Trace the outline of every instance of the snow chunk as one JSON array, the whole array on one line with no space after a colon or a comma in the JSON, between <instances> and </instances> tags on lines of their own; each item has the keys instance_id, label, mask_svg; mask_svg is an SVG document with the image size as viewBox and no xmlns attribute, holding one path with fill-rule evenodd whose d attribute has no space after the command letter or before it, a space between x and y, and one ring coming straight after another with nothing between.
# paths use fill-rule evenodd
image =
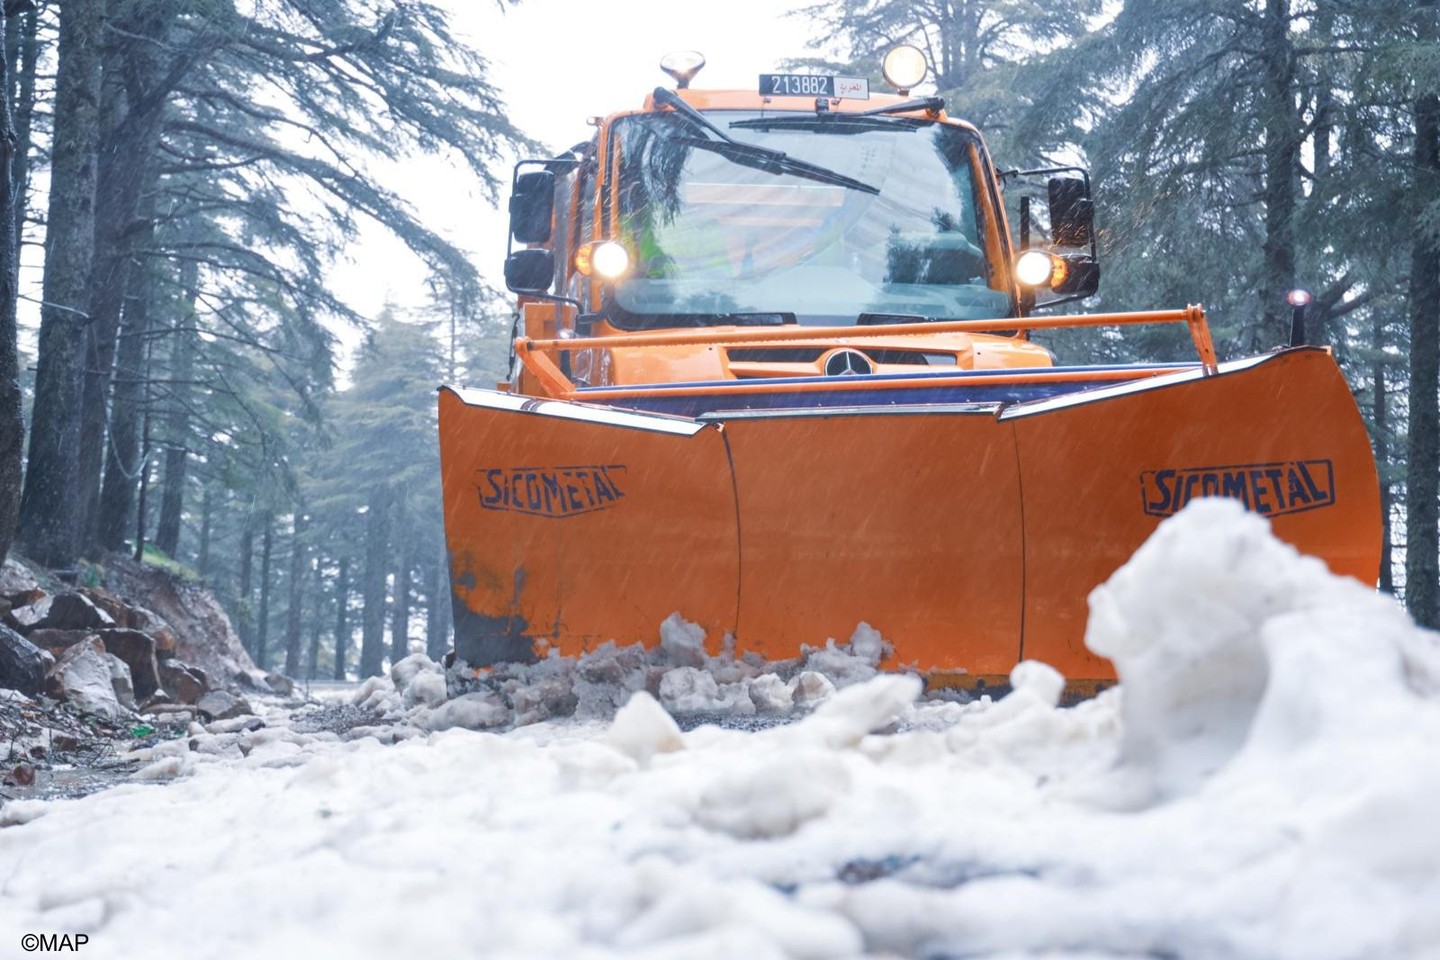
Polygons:
<instances>
[{"instance_id":1,"label":"snow chunk","mask_svg":"<svg viewBox=\"0 0 1440 960\"><path fill-rule=\"evenodd\" d=\"M794 833L801 825L824 815L851 787L851 778L843 760L836 755L820 750L808 750L753 767L737 767L718 777L702 793L695 819L704 826L739 838L776 838Z\"/></svg>"},{"instance_id":2,"label":"snow chunk","mask_svg":"<svg viewBox=\"0 0 1440 960\"><path fill-rule=\"evenodd\" d=\"M917 700L923 689L923 683L919 677L912 675L883 675L837 692L808 717L800 721L792 730L797 738L834 747L855 746L865 735L889 726L901 717Z\"/></svg>"},{"instance_id":3,"label":"snow chunk","mask_svg":"<svg viewBox=\"0 0 1440 960\"><path fill-rule=\"evenodd\" d=\"M660 626L660 645L670 662L681 667L699 668L705 665L707 656L704 644L705 634L703 627L685 620L677 611L671 614Z\"/></svg>"},{"instance_id":4,"label":"snow chunk","mask_svg":"<svg viewBox=\"0 0 1440 960\"><path fill-rule=\"evenodd\" d=\"M804 671L796 676L789 684L787 690L790 694L793 703L798 706L811 706L822 703L835 694L836 686L824 675L814 671Z\"/></svg>"},{"instance_id":5,"label":"snow chunk","mask_svg":"<svg viewBox=\"0 0 1440 960\"><path fill-rule=\"evenodd\" d=\"M644 766L655 753L668 753L684 749L684 738L676 723L661 705L647 692L639 691L617 713L604 738L615 749L633 758Z\"/></svg>"},{"instance_id":6,"label":"snow chunk","mask_svg":"<svg viewBox=\"0 0 1440 960\"><path fill-rule=\"evenodd\" d=\"M420 704L434 708L446 701L447 689L444 675L440 672L424 672L416 674L404 688L403 701L407 706Z\"/></svg>"},{"instance_id":7,"label":"snow chunk","mask_svg":"<svg viewBox=\"0 0 1440 960\"><path fill-rule=\"evenodd\" d=\"M510 719L510 711L496 694L476 692L457 697L430 711L423 711L411 719L415 724L425 730L436 732L458 727L473 730L489 729L505 725Z\"/></svg>"},{"instance_id":8,"label":"snow chunk","mask_svg":"<svg viewBox=\"0 0 1440 960\"><path fill-rule=\"evenodd\" d=\"M661 679L659 690L660 703L672 713L696 713L716 710L721 702L719 687L712 675L699 669L686 666L667 671Z\"/></svg>"},{"instance_id":9,"label":"snow chunk","mask_svg":"<svg viewBox=\"0 0 1440 960\"><path fill-rule=\"evenodd\" d=\"M1235 757L1247 740L1267 743L1277 752L1314 733L1327 713L1331 724L1353 721L1356 690L1369 700L1429 687L1433 661L1402 612L1391 602L1353 580L1332 575L1320 560L1304 555L1272 536L1268 522L1229 499L1201 499L1163 523L1127 564L1091 594L1087 646L1113 660L1122 683L1122 762L1136 778L1136 803L1190 793Z\"/></svg>"},{"instance_id":10,"label":"snow chunk","mask_svg":"<svg viewBox=\"0 0 1440 960\"><path fill-rule=\"evenodd\" d=\"M390 677L374 676L365 680L351 697L351 704L363 710L387 713L400 707L402 702Z\"/></svg>"},{"instance_id":11,"label":"snow chunk","mask_svg":"<svg viewBox=\"0 0 1440 960\"><path fill-rule=\"evenodd\" d=\"M752 680L748 688L752 703L759 713L786 715L794 708L794 694L788 685L775 674L765 674Z\"/></svg>"},{"instance_id":12,"label":"snow chunk","mask_svg":"<svg viewBox=\"0 0 1440 960\"><path fill-rule=\"evenodd\" d=\"M1013 668L1009 678L1013 693L1020 693L1024 696L1030 697L1053 708L1058 706L1065 684L1064 676L1047 664L1037 661L1022 661Z\"/></svg>"},{"instance_id":13,"label":"snow chunk","mask_svg":"<svg viewBox=\"0 0 1440 960\"><path fill-rule=\"evenodd\" d=\"M423 674L437 674L443 676L444 670L440 665L432 660L425 653L414 653L400 660L392 666L390 674L393 685L396 690L404 691L414 679Z\"/></svg>"}]
</instances>

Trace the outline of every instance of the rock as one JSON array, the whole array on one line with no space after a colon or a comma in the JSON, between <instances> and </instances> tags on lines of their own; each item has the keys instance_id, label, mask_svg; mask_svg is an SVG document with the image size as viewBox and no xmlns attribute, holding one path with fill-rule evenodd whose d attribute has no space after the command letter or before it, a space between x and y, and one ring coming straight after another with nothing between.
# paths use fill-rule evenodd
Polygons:
<instances>
[{"instance_id":1,"label":"rock","mask_svg":"<svg viewBox=\"0 0 1440 960\"><path fill-rule=\"evenodd\" d=\"M0 595L13 598L13 595L33 591L38 591L39 587L38 581L26 566L13 558L7 558L0 568Z\"/></svg>"},{"instance_id":2,"label":"rock","mask_svg":"<svg viewBox=\"0 0 1440 960\"><path fill-rule=\"evenodd\" d=\"M209 721L226 720L253 714L252 708L244 699L228 692L216 690L207 693L197 702L196 707L204 718Z\"/></svg>"},{"instance_id":3,"label":"rock","mask_svg":"<svg viewBox=\"0 0 1440 960\"><path fill-rule=\"evenodd\" d=\"M259 692L271 692L265 681L265 675L257 669L245 669L235 673L234 680L241 686Z\"/></svg>"},{"instance_id":4,"label":"rock","mask_svg":"<svg viewBox=\"0 0 1440 960\"><path fill-rule=\"evenodd\" d=\"M107 591L93 588L82 588L79 592L110 616L118 628L131 629L150 635L155 641L157 658L164 659L173 654L177 641L174 632L162 618L145 607L133 605Z\"/></svg>"},{"instance_id":5,"label":"rock","mask_svg":"<svg viewBox=\"0 0 1440 960\"><path fill-rule=\"evenodd\" d=\"M183 724L187 725L195 721L195 707L171 702L164 703L157 703L141 711L146 714L157 718L157 721L173 724Z\"/></svg>"},{"instance_id":6,"label":"rock","mask_svg":"<svg viewBox=\"0 0 1440 960\"><path fill-rule=\"evenodd\" d=\"M44 628L31 630L27 638L33 645L49 651L57 656L70 647L97 633L91 630L67 630Z\"/></svg>"},{"instance_id":7,"label":"rock","mask_svg":"<svg viewBox=\"0 0 1440 960\"><path fill-rule=\"evenodd\" d=\"M132 675L128 666L124 661L112 654L107 653L106 658L110 670L111 682L118 702L129 711L135 709L136 701Z\"/></svg>"},{"instance_id":8,"label":"rock","mask_svg":"<svg viewBox=\"0 0 1440 960\"><path fill-rule=\"evenodd\" d=\"M81 588L78 592L111 617L115 625L124 628L132 628L136 625L131 622L130 609L121 599L105 591L91 588Z\"/></svg>"},{"instance_id":9,"label":"rock","mask_svg":"<svg viewBox=\"0 0 1440 960\"><path fill-rule=\"evenodd\" d=\"M160 689L140 703L139 712L150 712L163 706L173 705L177 702L167 691Z\"/></svg>"},{"instance_id":10,"label":"rock","mask_svg":"<svg viewBox=\"0 0 1440 960\"><path fill-rule=\"evenodd\" d=\"M162 660L158 663L160 686L178 701L185 704L196 704L209 689L208 678L197 668L192 668L177 659Z\"/></svg>"},{"instance_id":11,"label":"rock","mask_svg":"<svg viewBox=\"0 0 1440 960\"><path fill-rule=\"evenodd\" d=\"M4 777L3 785L24 787L34 785L36 776L35 766L26 762L20 762Z\"/></svg>"},{"instance_id":12,"label":"rock","mask_svg":"<svg viewBox=\"0 0 1440 960\"><path fill-rule=\"evenodd\" d=\"M229 686L245 671L254 671L261 684L257 689L269 693L269 688L244 649L227 616L214 596L203 584L155 567L137 563L128 556L113 554L106 558L102 585L109 593L126 598L130 611L130 628L140 630L155 638L157 659L175 657L192 668L203 668L215 687Z\"/></svg>"},{"instance_id":13,"label":"rock","mask_svg":"<svg viewBox=\"0 0 1440 960\"><path fill-rule=\"evenodd\" d=\"M140 699L148 698L160 688L159 672L155 652L155 641L149 635L136 630L124 628L114 628L97 631L107 651L123 660L130 668L134 683L135 694Z\"/></svg>"},{"instance_id":14,"label":"rock","mask_svg":"<svg viewBox=\"0 0 1440 960\"><path fill-rule=\"evenodd\" d=\"M267 674L264 678L265 685L276 694L287 697L292 695L294 691L294 682L289 677L277 672Z\"/></svg>"},{"instance_id":15,"label":"rock","mask_svg":"<svg viewBox=\"0 0 1440 960\"><path fill-rule=\"evenodd\" d=\"M43 692L46 675L54 664L54 658L10 628L0 624L0 688L14 689L27 696L32 696Z\"/></svg>"},{"instance_id":16,"label":"rock","mask_svg":"<svg viewBox=\"0 0 1440 960\"><path fill-rule=\"evenodd\" d=\"M82 710L114 720L123 714L115 693L105 649L98 637L92 637L67 649L57 661L49 676L54 691Z\"/></svg>"},{"instance_id":17,"label":"rock","mask_svg":"<svg viewBox=\"0 0 1440 960\"><path fill-rule=\"evenodd\" d=\"M115 627L115 620L86 597L78 593L64 593L44 597L26 606L12 609L10 616L18 624L21 631L27 633L34 629L93 630Z\"/></svg>"}]
</instances>

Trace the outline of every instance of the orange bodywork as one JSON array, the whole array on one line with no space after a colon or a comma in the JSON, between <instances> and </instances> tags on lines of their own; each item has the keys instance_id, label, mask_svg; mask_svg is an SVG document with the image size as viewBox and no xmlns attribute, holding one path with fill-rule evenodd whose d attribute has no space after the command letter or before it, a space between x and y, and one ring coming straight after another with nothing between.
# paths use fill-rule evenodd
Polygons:
<instances>
[{"instance_id":1,"label":"orange bodywork","mask_svg":"<svg viewBox=\"0 0 1440 960\"><path fill-rule=\"evenodd\" d=\"M729 635L739 650L782 660L869 622L895 647L889 667L911 667L962 685L1001 681L1021 658L1045 660L1081 689L1114 679L1113 667L1083 646L1088 597L1162 522L1196 496L1231 496L1270 519L1276 534L1341 573L1374 584L1381 557L1379 484L1367 434L1349 389L1328 350L1301 347L1220 363L1201 308L1104 315L1029 317L1011 270L1004 215L987 157L972 148L977 203L992 289L1011 297L1012 315L988 319L830 327L795 324L625 331L598 315L577 323L579 302L600 303L601 283L559 268L569 303L523 298L515 377L498 390L441 389L439 419L446 530L452 568L457 656L474 666L584 653L606 642L656 644L659 624L675 611L704 628L713 653ZM1036 329L1183 324L1196 350L1192 363L1062 367L1027 336ZM604 238L619 215L616 189L571 197L568 216L585 222L565 243ZM684 91L684 98L701 109L756 109L755 94ZM600 123L594 169L620 175L608 131L614 117Z\"/></svg>"}]
</instances>

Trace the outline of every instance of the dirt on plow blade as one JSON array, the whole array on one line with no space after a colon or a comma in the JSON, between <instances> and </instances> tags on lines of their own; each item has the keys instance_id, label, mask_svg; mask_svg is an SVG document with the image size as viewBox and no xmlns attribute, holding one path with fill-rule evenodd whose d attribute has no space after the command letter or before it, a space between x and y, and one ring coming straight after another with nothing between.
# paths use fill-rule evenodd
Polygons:
<instances>
[{"instance_id":1,"label":"dirt on plow blade","mask_svg":"<svg viewBox=\"0 0 1440 960\"><path fill-rule=\"evenodd\" d=\"M1364 427L1344 378L1323 349L1297 348L1222 365L1214 376L1197 368L1017 402L974 391L913 403L907 390L887 390L869 405L725 409L722 396L697 416L680 416L488 391L442 388L439 403L446 528L452 568L457 656L473 665L583 653L607 641L656 643L659 623L674 611L703 626L715 648L730 633L738 649L782 660L869 622L895 646L890 665L974 678L1004 676L1019 659L1045 660L1072 681L1110 679L1113 669L1083 646L1088 593L1121 566L1162 520L1198 496L1230 496L1270 519L1277 535L1341 573L1374 584L1381 554L1379 484Z\"/></svg>"}]
</instances>

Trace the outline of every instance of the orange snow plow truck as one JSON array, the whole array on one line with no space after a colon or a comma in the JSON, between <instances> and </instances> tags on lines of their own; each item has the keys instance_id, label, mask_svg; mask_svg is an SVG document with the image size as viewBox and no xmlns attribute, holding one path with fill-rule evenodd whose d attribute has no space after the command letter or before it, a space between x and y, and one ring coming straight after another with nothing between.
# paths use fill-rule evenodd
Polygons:
<instances>
[{"instance_id":1,"label":"orange snow plow truck","mask_svg":"<svg viewBox=\"0 0 1440 960\"><path fill-rule=\"evenodd\" d=\"M1035 312L1095 294L1100 280L1088 174L1077 168L998 172L977 129L946 114L942 99L908 94L926 75L920 51L902 46L886 58L886 79L899 93L872 93L865 78L767 73L753 90L702 91L688 88L704 58L674 54L661 64L677 86L656 88L640 109L594 120L595 136L560 156L516 165L505 281L520 298L511 379L494 390L442 387L438 403L445 517L453 583L456 656L473 666L583 653L607 641L657 643L659 624L674 611L704 627L714 652L728 634L739 650L782 660L870 623L894 646L886 666L917 669L946 685L1000 684L1019 659L1045 660L1079 689L1113 678L1112 666L1083 646L1088 596L1167 518L1198 496L1233 497L1270 520L1277 535L1363 583L1376 582L1381 546L1378 478L1366 431L1348 386L1328 351L1302 342L1246 359L1219 361L1202 308L1080 315ZM1039 330L1176 323L1194 344L1189 363L1065 364L1031 337ZM1007 216L1003 189L1034 182L1037 195Z\"/></svg>"}]
</instances>

